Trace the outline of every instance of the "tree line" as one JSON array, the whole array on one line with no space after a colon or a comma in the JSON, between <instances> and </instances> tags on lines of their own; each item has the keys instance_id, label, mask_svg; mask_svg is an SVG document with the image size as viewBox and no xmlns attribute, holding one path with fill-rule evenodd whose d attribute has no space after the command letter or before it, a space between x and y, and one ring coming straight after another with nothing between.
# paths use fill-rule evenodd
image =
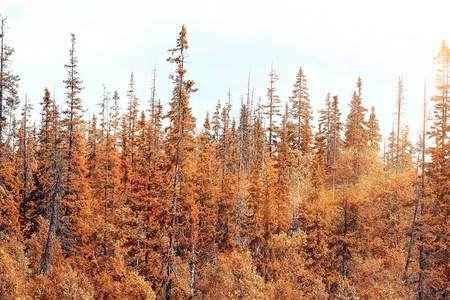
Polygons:
<instances>
[{"instance_id":1,"label":"tree line","mask_svg":"<svg viewBox=\"0 0 450 300\"><path fill-rule=\"evenodd\" d=\"M184 25L166 61L174 66L172 94L168 111L164 112L155 92L155 69L150 102L143 110L136 92L133 72L130 79L124 114L120 108L122 102L118 91L111 93L105 85L98 115L86 122L81 95L84 86L77 68L76 37L72 33L66 81L66 102L62 110L46 87L39 108L32 108L25 96L19 115L18 76L13 73L10 59L15 50L4 43L6 18L1 18L0 123L0 275L0 295L5 299L446 299L450 291L449 233L450 199L449 129L447 125L450 52L444 41L434 60L438 67L436 82L437 94L431 97L434 115L429 127L426 123L426 95L424 99L424 126L419 145L415 148L409 140L409 131L403 120L405 103L403 82L399 77L395 124L381 155L379 125L373 106L369 111L363 104L363 80L358 78L349 104L349 114L342 120L338 96L326 95L322 109L317 112L317 131L312 129L313 114L306 75L300 66L288 101L283 105L276 88L278 76L274 67L270 70L266 97L255 100L249 81L247 94L242 96L237 116L231 116L232 97L229 92L226 102L218 101L215 111L206 117L199 132L188 100L197 91L194 80L188 78L185 61L188 49L187 32ZM40 112L40 122L32 125L30 119L33 111Z\"/></svg>"}]
</instances>

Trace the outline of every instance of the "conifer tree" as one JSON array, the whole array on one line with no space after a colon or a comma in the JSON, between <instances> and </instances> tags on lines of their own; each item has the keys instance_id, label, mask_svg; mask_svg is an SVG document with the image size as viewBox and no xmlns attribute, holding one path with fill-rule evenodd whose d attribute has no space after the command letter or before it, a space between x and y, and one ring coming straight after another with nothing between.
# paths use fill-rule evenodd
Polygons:
<instances>
[{"instance_id":1,"label":"conifer tree","mask_svg":"<svg viewBox=\"0 0 450 300\"><path fill-rule=\"evenodd\" d=\"M164 293L163 297L167 300L180 297L181 288L177 283L176 268L176 257L180 243L180 227L185 226L186 222L195 221L189 218L196 218L187 212L193 204L194 197L192 188L193 172L192 165L195 146L194 132L195 128L195 119L192 114L189 104L190 94L198 90L194 87L194 81L186 78L185 60L187 56L186 51L189 48L186 37L187 33L185 26L183 25L178 37L176 47L168 50L172 55L166 60L176 64L176 75L169 75L174 84L169 110L166 117L170 123L166 130L167 131L164 147L167 158L167 165L166 174L167 178L169 207L168 213L169 217L167 230L169 239L166 267L166 281L164 285Z\"/></svg>"},{"instance_id":2,"label":"conifer tree","mask_svg":"<svg viewBox=\"0 0 450 300\"><path fill-rule=\"evenodd\" d=\"M97 118L94 113L91 120L88 125L87 134L88 135L87 140L87 144L86 151L87 149L86 157L87 155L88 172L87 177L90 182L91 186L94 190L98 190L97 183L98 185L99 167L99 158L100 154L99 143L99 137L102 133L97 127Z\"/></svg>"},{"instance_id":3,"label":"conifer tree","mask_svg":"<svg viewBox=\"0 0 450 300\"><path fill-rule=\"evenodd\" d=\"M325 102L325 108L319 111L320 116L318 125L319 124L323 137L318 137L320 141L322 138L324 142L320 142L324 146L325 165L332 176L333 186L334 186L335 177L337 168L337 162L339 158L340 146L342 142L341 139L341 129L342 125L340 119L341 114L338 105L338 97L334 95L332 100L330 93L328 93Z\"/></svg>"},{"instance_id":4,"label":"conifer tree","mask_svg":"<svg viewBox=\"0 0 450 300\"><path fill-rule=\"evenodd\" d=\"M75 34L71 33L71 48L69 52L70 57L69 64L64 65L68 72L68 78L64 82L66 85L67 93L66 91L67 96L66 103L67 107L64 111L65 119L64 117L63 123L67 132L67 138L66 136L68 150L67 153L67 157L69 161L73 159L73 148L77 147L76 142L80 137L79 131L81 130L81 125L85 122L82 120L83 114L83 108L81 99L79 96L80 92L84 89L81 85L83 83L79 77L79 73L77 69L78 65L78 60L75 51L76 39ZM74 167L70 166L68 167L71 169Z\"/></svg>"},{"instance_id":5,"label":"conifer tree","mask_svg":"<svg viewBox=\"0 0 450 300\"><path fill-rule=\"evenodd\" d=\"M328 165L331 165L332 156L331 158L329 151L332 144L332 139L331 135L332 131L331 132L332 122L331 118L332 116L332 106L331 95L332 94L328 93L325 99L325 108L318 111L319 113L318 125L320 126L321 131L323 135L324 142L324 146L326 150L325 155L326 160Z\"/></svg>"},{"instance_id":6,"label":"conifer tree","mask_svg":"<svg viewBox=\"0 0 450 300\"><path fill-rule=\"evenodd\" d=\"M450 226L449 222L450 210L450 170L449 166L450 156L450 145L448 135L449 128L448 123L449 113L450 69L450 51L443 40L439 53L435 58L435 62L438 66L438 72L435 82L439 94L432 97L431 99L434 103L434 121L430 130L430 137L434 139L434 145L430 150L432 164L430 165L429 172L431 194L427 204L425 207L424 216L425 229L421 237L426 259L425 284L425 296L427 295L426 290L433 298L446 299L450 294L450 274L449 269L450 245L449 241L450 235Z\"/></svg>"},{"instance_id":7,"label":"conifer tree","mask_svg":"<svg viewBox=\"0 0 450 300\"><path fill-rule=\"evenodd\" d=\"M339 156L341 149L342 140L341 139L341 129L342 125L340 119L341 114L338 105L338 96L333 96L333 100L331 106L331 129L330 131L331 135L329 155L332 160L331 168L332 172L332 181L333 201L334 199L336 179L336 172L338 168L338 164Z\"/></svg>"},{"instance_id":8,"label":"conifer tree","mask_svg":"<svg viewBox=\"0 0 450 300\"><path fill-rule=\"evenodd\" d=\"M117 91L115 89L112 99L114 101L112 104L110 113L110 117L112 134L116 138L118 134L118 130L120 126L120 110L119 101L120 97Z\"/></svg>"},{"instance_id":9,"label":"conifer tree","mask_svg":"<svg viewBox=\"0 0 450 300\"><path fill-rule=\"evenodd\" d=\"M312 121L312 116L310 102L306 77L301 67L300 68L298 74L297 72L296 81L294 84L293 94L290 98L291 106L291 113L293 118L296 125L295 137L296 141L295 140L296 149L305 155L310 154L310 149L312 142L312 134L310 122Z\"/></svg>"},{"instance_id":10,"label":"conifer tree","mask_svg":"<svg viewBox=\"0 0 450 300\"><path fill-rule=\"evenodd\" d=\"M156 130L155 125L157 122L156 117L157 119L158 104L156 101L156 81L157 73L156 64L153 70L152 84L151 87L151 96L149 102L149 108L150 114L149 112L150 120L150 124L152 124L154 130ZM153 132L153 136L156 136L155 132L154 134Z\"/></svg>"},{"instance_id":11,"label":"conifer tree","mask_svg":"<svg viewBox=\"0 0 450 300\"><path fill-rule=\"evenodd\" d=\"M357 178L361 173L361 161L363 153L366 148L368 142L367 123L365 120L365 116L367 109L363 107L362 102L362 97L361 93L362 85L362 79L358 76L357 85L357 91L354 91L352 97L350 104L349 102L350 111L347 117L346 121L346 125L345 138L344 145L346 149L352 149L355 153L354 165L355 171Z\"/></svg>"},{"instance_id":12,"label":"conifer tree","mask_svg":"<svg viewBox=\"0 0 450 300\"><path fill-rule=\"evenodd\" d=\"M26 94L21 117L14 112L17 102L17 81L7 87L10 62L5 55L9 48L2 45L0 93L0 298L177 299L413 299L449 299L450 170L449 105L448 101L450 52L444 42L435 60L439 68L436 83L438 92L434 97L434 123L427 134L425 106L419 168L414 171L409 130L403 117L403 84L400 77L396 115L388 141L387 163L395 166L395 172L383 165L379 155L379 125L373 106L370 114L363 106L360 77L352 97L343 140L338 97L328 94L319 116L317 131L312 135L312 115L305 75L300 67L292 94L282 116L275 87L278 78L273 67L270 74L269 105L254 102L250 79L235 119L232 115L231 93L225 102L219 101L213 114L208 114L198 135L189 101L196 89L186 73L188 43L184 25L167 61L175 64L175 72L170 77L174 85L168 112L164 117L161 102L156 96L156 68L153 77L148 106L140 110L132 72L124 115L120 113L118 91L111 96L104 85L99 112L84 120L74 34L69 55L66 102L60 111L46 88L42 102L39 127L31 125L31 107ZM2 27L1 43L5 35Z\"/></svg>"},{"instance_id":13,"label":"conifer tree","mask_svg":"<svg viewBox=\"0 0 450 300\"><path fill-rule=\"evenodd\" d=\"M395 172L404 171L408 169L408 165L406 157L408 156L407 152L409 151L408 147L411 145L408 139L409 132L407 126L402 119L405 113L404 111L404 107L406 103L404 95L404 91L405 91L402 79L403 78L399 77L397 92L396 110L394 119L393 130L389 139L388 151L389 163ZM394 130L394 123L397 126Z\"/></svg>"},{"instance_id":14,"label":"conifer tree","mask_svg":"<svg viewBox=\"0 0 450 300\"><path fill-rule=\"evenodd\" d=\"M431 99L434 103L434 112L435 120L430 132L431 137L435 139L436 147L444 149L447 142L448 131L450 130L447 124L449 115L449 99L450 81L449 83L450 75L450 51L445 42L443 40L439 53L434 59L435 64L438 66L438 73L435 80L436 88L438 90L439 94L432 97Z\"/></svg>"},{"instance_id":15,"label":"conifer tree","mask_svg":"<svg viewBox=\"0 0 450 300\"><path fill-rule=\"evenodd\" d=\"M267 110L263 113L268 117L268 125L266 129L268 132L268 149L271 154L275 144L275 137L278 129L277 124L277 117L281 116L280 110L280 106L281 100L277 94L277 90L275 85L279 78L275 70L272 65L271 72L268 74L270 79L269 82L269 87L267 90L268 104L263 107Z\"/></svg>"},{"instance_id":16,"label":"conifer tree","mask_svg":"<svg viewBox=\"0 0 450 300\"><path fill-rule=\"evenodd\" d=\"M40 263L40 272L46 276L51 264L51 259L55 245L59 240L66 241L68 238L68 221L64 214L64 208L62 204L62 198L66 189L66 178L67 174L65 170L67 166L63 159L62 152L63 149L58 108L50 97L50 92L45 88L45 94L42 103L40 139L39 144L37 174L38 185L41 191L40 197L39 210L43 212L44 217L49 218L49 227L45 245L45 249L42 255Z\"/></svg>"},{"instance_id":17,"label":"conifer tree","mask_svg":"<svg viewBox=\"0 0 450 300\"><path fill-rule=\"evenodd\" d=\"M149 178L141 177L140 168L145 166L144 159L148 151L148 143L143 144L147 139L146 117L144 111L139 118L139 99L137 96L135 87L134 72L130 76L129 88L127 92L128 102L126 112L123 117L121 137L122 150L121 157L122 178L121 182L122 186L121 189L123 204L121 215L128 215L126 219L121 217L121 225L124 242L123 246L127 253L126 262L134 267L137 273L139 272L142 225L142 220L143 204L145 197L140 193L144 192L144 182Z\"/></svg>"},{"instance_id":18,"label":"conifer tree","mask_svg":"<svg viewBox=\"0 0 450 300\"><path fill-rule=\"evenodd\" d=\"M136 95L135 86L134 75L132 72L131 74L129 86L129 90L127 91L128 103L127 112L125 116L128 128L127 132L129 136L128 138L130 145L131 164L133 169L136 165L135 160L135 155L137 144L136 139L139 108L140 101Z\"/></svg>"},{"instance_id":19,"label":"conifer tree","mask_svg":"<svg viewBox=\"0 0 450 300\"><path fill-rule=\"evenodd\" d=\"M239 115L239 125L238 129L239 143L239 175L243 178L248 181L250 176L251 168L251 164L253 159L252 154L253 149L252 140L251 133L252 135L252 119L251 115L252 113L248 103L245 103L241 97L241 105Z\"/></svg>"},{"instance_id":20,"label":"conifer tree","mask_svg":"<svg viewBox=\"0 0 450 300\"><path fill-rule=\"evenodd\" d=\"M0 153L5 150L2 144L4 140L3 137L7 128L11 128L11 123L13 115L13 112L17 107L19 103L18 92L18 82L20 79L18 75L14 75L10 68L11 61L11 57L14 52L14 48L10 47L4 42L6 33L6 25L7 17L0 16L0 143L1 147ZM8 118L10 124L8 125Z\"/></svg>"},{"instance_id":21,"label":"conifer tree","mask_svg":"<svg viewBox=\"0 0 450 300\"><path fill-rule=\"evenodd\" d=\"M401 172L404 172L410 170L413 166L413 158L412 160L413 153L413 149L412 144L409 137L409 126L405 125L401 135L400 138L400 143L399 164L399 168Z\"/></svg>"},{"instance_id":22,"label":"conifer tree","mask_svg":"<svg viewBox=\"0 0 450 300\"><path fill-rule=\"evenodd\" d=\"M380 130L379 123L376 117L375 110L374 106L372 106L371 113L369 117L369 119L367 123L368 145L372 149L377 152L380 150L381 135L379 132Z\"/></svg>"},{"instance_id":23,"label":"conifer tree","mask_svg":"<svg viewBox=\"0 0 450 300\"><path fill-rule=\"evenodd\" d=\"M114 184L116 178L117 181L117 176L110 176L117 172L115 172L111 157L114 157L112 136L111 131L110 114L110 97L105 85L103 85L103 94L102 101L100 104L101 109L100 114L100 138L99 145L102 164L99 167L105 171L99 173L105 180L98 180L104 182L102 188L104 191L103 196L104 194L104 218L103 241L103 253L106 257L108 253L108 231L107 233L109 218L111 192L111 188Z\"/></svg>"},{"instance_id":24,"label":"conifer tree","mask_svg":"<svg viewBox=\"0 0 450 300\"><path fill-rule=\"evenodd\" d=\"M21 126L19 130L18 145L15 157L17 162L16 164L22 166L21 171L18 175L22 184L20 206L21 224L22 228L28 231L36 225L36 206L33 198L37 192L34 184L33 175L36 171L36 163L35 159L36 141L30 125L31 112L33 107L28 101L27 95L25 95L25 102L22 109L22 115Z\"/></svg>"},{"instance_id":25,"label":"conifer tree","mask_svg":"<svg viewBox=\"0 0 450 300\"><path fill-rule=\"evenodd\" d=\"M357 82L357 91L354 91L352 97L351 101L349 104L350 111L347 117L345 136L345 145L347 148L352 147L356 148L358 151L362 151L366 145L368 136L366 131L367 125L365 121L365 116L367 109L362 106L362 98L361 94L362 80L359 76Z\"/></svg>"},{"instance_id":26,"label":"conifer tree","mask_svg":"<svg viewBox=\"0 0 450 300\"><path fill-rule=\"evenodd\" d=\"M401 77L399 77L398 86L398 91L396 107L397 108L396 115L397 128L396 147L396 156L399 157L400 155L400 149L401 129L401 123L402 125L401 118L403 117L404 113L405 98L404 97L404 90L403 81Z\"/></svg>"},{"instance_id":27,"label":"conifer tree","mask_svg":"<svg viewBox=\"0 0 450 300\"><path fill-rule=\"evenodd\" d=\"M132 152L130 143L129 138L130 138L129 129L125 116L123 116L121 121L122 125L121 124L120 139L120 149L121 147L120 156L120 172L121 176L120 185L120 192L122 200L126 204L128 200L130 192L130 185L132 173L133 172L131 162L131 152Z\"/></svg>"},{"instance_id":28,"label":"conifer tree","mask_svg":"<svg viewBox=\"0 0 450 300\"><path fill-rule=\"evenodd\" d=\"M7 18L0 15L0 116L0 200L2 204L0 210L1 217L0 220L0 234L7 240L21 240L20 231L20 223L19 216L21 200L20 192L22 185L19 177L21 167L17 162L15 156L17 137L16 127L19 127L15 116L15 112L19 103L18 92L17 92L19 77L11 72L11 56L14 52L14 49L5 44L6 24Z\"/></svg>"},{"instance_id":29,"label":"conifer tree","mask_svg":"<svg viewBox=\"0 0 450 300\"><path fill-rule=\"evenodd\" d=\"M198 143L198 153L196 157L196 171L197 175L196 192L198 199L196 202L196 207L198 211L198 222L190 224L192 234L186 238L189 245L190 266L189 271L190 275L189 282L191 294L195 294L198 281L202 273L202 268L210 261L213 254L217 250L215 242L219 236L215 230L219 228L218 223L220 222L227 225L225 220L219 220L218 211L220 206L220 202L221 181L216 179L221 170L221 165L217 150L218 144L214 137L209 118L209 114L207 114L202 130L197 137Z\"/></svg>"},{"instance_id":30,"label":"conifer tree","mask_svg":"<svg viewBox=\"0 0 450 300\"><path fill-rule=\"evenodd\" d=\"M396 153L396 147L397 149L396 142L396 133L394 127L390 132L385 142L386 143L387 141L387 150L384 155L385 157L385 163L389 166L396 166L397 162Z\"/></svg>"},{"instance_id":31,"label":"conifer tree","mask_svg":"<svg viewBox=\"0 0 450 300\"><path fill-rule=\"evenodd\" d=\"M137 131L135 169L132 179L132 183L134 191L132 211L135 215L135 220L132 226L137 227L139 230L132 235L130 241L134 248L134 259L135 270L140 274L155 281L161 281L163 277L157 269L160 264L159 255L166 255L160 251L165 246L157 237L163 234L160 228L160 224L164 222L160 217L167 209L167 203L160 201L164 196L166 185L164 181L165 163L163 149L162 107L160 101L156 99L156 66L153 70L153 76L148 111L149 116L148 119L143 111L138 122Z\"/></svg>"},{"instance_id":32,"label":"conifer tree","mask_svg":"<svg viewBox=\"0 0 450 300\"><path fill-rule=\"evenodd\" d=\"M411 229L411 235L408 247L408 253L405 266L405 279L408 275L408 268L411 261L411 257L414 240L417 234L418 248L418 262L417 299L424 299L425 293L425 277L424 275L428 264L427 261L425 249L423 242L424 238L419 227L425 228L425 222L423 222L424 208L424 201L428 193L426 193L426 189L428 181L426 178L427 174L426 169L426 163L425 159L427 150L427 115L428 111L427 110L426 81L425 80L424 87L423 110L422 130L420 144L420 159L419 157L420 165L420 180L415 207ZM416 226L418 229L416 234Z\"/></svg>"},{"instance_id":33,"label":"conifer tree","mask_svg":"<svg viewBox=\"0 0 450 300\"><path fill-rule=\"evenodd\" d=\"M78 69L78 61L75 50L76 40L75 34L71 33L71 47L69 51L69 63L64 66L68 71L68 77L64 82L66 86L66 108L63 112L64 116L61 123L63 129L62 134L64 149L62 154L65 162L66 181L66 187L62 199L62 203L65 209L64 213L67 217L70 223L71 237L63 244L66 254L75 259L83 259L84 253L90 253L89 245L87 241L91 232L90 220L87 219L91 212L91 202L87 200L90 192L88 183L86 179L87 173L86 149L85 126L85 122L83 119L83 107L80 93L83 89L82 82L79 77Z\"/></svg>"},{"instance_id":34,"label":"conifer tree","mask_svg":"<svg viewBox=\"0 0 450 300\"><path fill-rule=\"evenodd\" d=\"M20 212L21 196L20 192L23 186L18 175L23 172L20 171L21 167L15 158L15 153L13 152L13 148L5 143L2 148L3 153L0 157L0 196L1 202L0 213L3 217L0 218L0 233L7 239L13 238L11 239L21 240L20 233L20 225L19 220Z\"/></svg>"},{"instance_id":35,"label":"conifer tree","mask_svg":"<svg viewBox=\"0 0 450 300\"><path fill-rule=\"evenodd\" d=\"M95 203L93 210L95 213L95 227L97 239L95 241L98 253L103 253L103 256L109 256L113 254L113 239L115 230L112 226L118 226L115 216L113 215L114 201L117 196L117 190L119 178L119 162L117 142L117 137L113 134L115 120L115 114L118 114L112 108L110 95L105 85L103 85L103 93L101 102L99 104L100 108L99 117L99 128L97 128L96 123L93 122L89 129L89 137L95 136L93 145L91 139L88 142L88 147L91 154L95 148L95 159L89 159L89 169L95 170L95 180L91 183L91 187L95 196ZM89 179L93 180L92 170Z\"/></svg>"},{"instance_id":36,"label":"conifer tree","mask_svg":"<svg viewBox=\"0 0 450 300\"><path fill-rule=\"evenodd\" d=\"M274 200L275 204L275 213L277 217L276 223L274 226L274 232L277 234L283 233L287 231L288 223L288 207L290 199L290 183L291 179L290 173L292 169L292 163L293 155L289 143L289 137L291 125L289 119L289 110L288 105L286 102L285 112L282 117L282 122L278 136L279 141L277 144L277 155L275 159L276 185L276 191L275 189L276 196Z\"/></svg>"},{"instance_id":37,"label":"conifer tree","mask_svg":"<svg viewBox=\"0 0 450 300\"><path fill-rule=\"evenodd\" d=\"M17 87L18 87L19 76L13 74L11 70L11 57L15 50L5 43L6 25L7 18L0 15L0 198L3 202L0 210L2 217L0 221L0 230L6 237L11 238L19 239L20 226L19 221L19 191L20 179L17 177L19 170L14 158L16 134L15 130L17 126L15 116L15 110L18 106L19 102Z\"/></svg>"},{"instance_id":38,"label":"conifer tree","mask_svg":"<svg viewBox=\"0 0 450 300\"><path fill-rule=\"evenodd\" d=\"M220 138L220 129L221 123L220 125L221 120L222 106L220 100L220 98L217 103L216 108L214 112L211 124L212 124L212 128L214 140L217 142L219 142Z\"/></svg>"},{"instance_id":39,"label":"conifer tree","mask_svg":"<svg viewBox=\"0 0 450 300\"><path fill-rule=\"evenodd\" d=\"M151 89L151 97L149 103L149 123L152 142L151 149L153 150L161 148L161 141L163 136L162 127L162 106L159 99L157 102L156 95L156 82L157 72L156 67L153 70L152 84Z\"/></svg>"},{"instance_id":40,"label":"conifer tree","mask_svg":"<svg viewBox=\"0 0 450 300\"><path fill-rule=\"evenodd\" d=\"M316 132L314 142L314 154L312 164L312 180L311 184L313 189L316 194L314 198L318 198L317 194L324 185L328 180L329 173L326 167L326 157L325 136L322 130L320 123L319 125L318 132Z\"/></svg>"},{"instance_id":41,"label":"conifer tree","mask_svg":"<svg viewBox=\"0 0 450 300\"><path fill-rule=\"evenodd\" d=\"M312 132L310 123L312 120L312 115L308 90L306 77L301 67L300 68L296 77L296 81L294 84L293 94L290 98L291 108L291 114L294 121L294 133L292 137L294 139L292 143L297 151L297 175L297 196L299 200L303 198L307 201L308 195L308 182L310 174L309 173L312 154L311 148L312 142ZM300 192L301 188L300 187L301 183L303 184L302 193Z\"/></svg>"},{"instance_id":42,"label":"conifer tree","mask_svg":"<svg viewBox=\"0 0 450 300\"><path fill-rule=\"evenodd\" d=\"M237 212L237 197L239 194L238 186L239 188L239 140L236 131L234 119L231 119L230 113L231 111L231 94L229 91L227 105L223 105L220 120L220 138L216 149L218 158L221 166L220 171L220 199L217 204L216 240L219 250L233 249L236 243L236 239L238 232L237 226L239 215Z\"/></svg>"}]
</instances>

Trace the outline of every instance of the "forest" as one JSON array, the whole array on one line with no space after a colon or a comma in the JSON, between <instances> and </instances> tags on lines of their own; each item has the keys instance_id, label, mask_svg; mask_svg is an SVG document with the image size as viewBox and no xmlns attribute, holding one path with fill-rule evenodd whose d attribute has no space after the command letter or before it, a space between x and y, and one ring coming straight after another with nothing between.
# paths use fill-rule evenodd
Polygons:
<instances>
[{"instance_id":1,"label":"forest","mask_svg":"<svg viewBox=\"0 0 450 300\"><path fill-rule=\"evenodd\" d=\"M328 94L319 112L312 112L306 75L300 66L289 98L282 102L277 91L278 75L273 67L268 75L267 95L255 102L250 87L240 103L237 116L231 115L232 97L217 102L216 110L206 117L199 129L188 100L197 90L193 79L188 78L185 61L189 47L184 24L165 62L173 65L173 91L167 111L156 97L154 81L150 103L142 104L138 98L132 72L127 95L109 91L105 85L98 114L86 120L81 95L83 80L78 71L76 36L72 33L68 52L65 104L58 105L47 88L43 89L40 107L33 107L24 99L19 100L19 79L12 62L14 47L7 45L6 18L1 17L0 120L0 299L380 299L448 299L450 294L450 144L449 133L450 51L444 41L430 62L436 65L436 93L424 101L423 129L418 146L409 141L409 130L404 121L405 107L403 82L399 77L394 126L383 147L375 108L364 108L364 83L358 77L350 102L342 104L337 95ZM348 104L349 112L345 119L339 108ZM32 116L38 116L38 122L32 122Z\"/></svg>"}]
</instances>

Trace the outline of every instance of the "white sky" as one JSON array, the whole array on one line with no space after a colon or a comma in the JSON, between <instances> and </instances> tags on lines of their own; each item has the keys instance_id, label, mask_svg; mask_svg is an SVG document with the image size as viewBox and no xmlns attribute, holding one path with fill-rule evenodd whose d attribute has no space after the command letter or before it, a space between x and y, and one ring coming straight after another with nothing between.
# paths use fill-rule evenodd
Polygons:
<instances>
[{"instance_id":1,"label":"white sky","mask_svg":"<svg viewBox=\"0 0 450 300\"><path fill-rule=\"evenodd\" d=\"M158 71L157 96L164 104L169 102L173 85L167 76L174 71L174 66L165 61L168 56L167 49L174 47L182 24L187 25L189 48L188 78L195 80L199 91L191 97L191 105L200 126L208 110L213 113L218 99L226 101L228 89L232 93L235 115L238 111L241 95L245 94L249 70L256 100L260 95L265 102L270 68L272 63L279 76L277 87L281 100L286 101L291 94L297 71L301 65L306 74L316 119L328 92L339 96L344 122L349 101L358 76L363 79L363 103L368 110L374 104L384 135L391 131L398 77L402 75L408 104L408 122L414 134L420 127L424 80L427 79L428 95L434 94L435 67L432 60L439 50L441 41L449 37L449 1L379 1L334 0L304 1L248 1L238 0L218 1L206 0L178 1L95 1L1 0L0 13L8 18L8 30L4 41L15 49L12 68L21 78L19 92L22 100L26 94L34 105L36 115L41 111L39 106L45 86L55 92L58 103L63 104L65 100L64 80L68 74L63 65L69 62L70 33L76 33L80 78L85 82L81 96L90 114L97 111L96 105L102 95L102 82L112 92L117 89L122 99L121 106L126 107L126 95L131 71L135 76L137 95L145 105L150 97L152 70L156 64Z\"/></svg>"}]
</instances>

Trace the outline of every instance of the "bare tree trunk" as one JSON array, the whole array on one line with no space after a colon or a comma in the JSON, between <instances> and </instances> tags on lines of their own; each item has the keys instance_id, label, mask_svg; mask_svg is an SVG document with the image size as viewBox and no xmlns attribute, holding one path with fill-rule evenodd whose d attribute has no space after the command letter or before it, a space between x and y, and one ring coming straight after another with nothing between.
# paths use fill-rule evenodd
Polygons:
<instances>
[{"instance_id":1,"label":"bare tree trunk","mask_svg":"<svg viewBox=\"0 0 450 300\"><path fill-rule=\"evenodd\" d=\"M418 195L414 212L412 225L411 228L411 234L409 243L408 248L408 252L405 267L404 275L404 279L407 280L408 274L407 274L410 263L411 262L412 250L414 243L414 239L416 227L416 222L420 204L421 195ZM419 192L422 193L422 192L423 191Z\"/></svg>"},{"instance_id":2,"label":"bare tree trunk","mask_svg":"<svg viewBox=\"0 0 450 300\"><path fill-rule=\"evenodd\" d=\"M141 224L141 216L139 216L139 220L137 236L137 247L136 262L136 266L135 270L137 274L139 270L140 256L140 242Z\"/></svg>"},{"instance_id":3,"label":"bare tree trunk","mask_svg":"<svg viewBox=\"0 0 450 300\"><path fill-rule=\"evenodd\" d=\"M195 283L196 267L196 263L197 263L195 254L196 252L197 245L198 243L199 233L201 229L199 228L194 234L193 240L191 243L191 255L190 262L191 260L190 279L190 291L192 296L194 295L195 289Z\"/></svg>"},{"instance_id":4,"label":"bare tree trunk","mask_svg":"<svg viewBox=\"0 0 450 300\"><path fill-rule=\"evenodd\" d=\"M59 216L58 212L59 208L59 200L61 185L61 175L58 169L58 150L56 149L54 154L54 177L52 191L52 196L50 204L51 210L50 223L47 238L45 249L41 259L41 274L46 275L51 264L51 256L53 244L54 239L56 234L56 230L58 226Z\"/></svg>"},{"instance_id":5,"label":"bare tree trunk","mask_svg":"<svg viewBox=\"0 0 450 300\"><path fill-rule=\"evenodd\" d=\"M412 250L414 244L414 240L416 228L416 222L418 217L422 217L423 213L423 204L420 200L424 199L425 187L425 161L426 139L426 115L427 111L426 92L426 80L425 82L424 88L423 117L422 140L421 175L421 180L419 192L416 203L411 230L411 235L408 247L408 252L405 267L404 278L406 282L408 279L408 274L407 274L410 263L411 262ZM425 268L425 264L423 252L423 247L420 243L419 247L419 264L418 295L418 299L423 299L423 271ZM419 236L419 242L423 241L422 240L421 236Z\"/></svg>"},{"instance_id":6,"label":"bare tree trunk","mask_svg":"<svg viewBox=\"0 0 450 300\"><path fill-rule=\"evenodd\" d=\"M401 116L401 112L403 96L403 87L401 78L399 78L398 86L397 113L397 127L396 148L396 167L395 169L397 173L400 162L399 160L400 158L400 136Z\"/></svg>"},{"instance_id":7,"label":"bare tree trunk","mask_svg":"<svg viewBox=\"0 0 450 300\"><path fill-rule=\"evenodd\" d=\"M422 184L422 197L424 197L425 185L425 160L426 138L426 112L427 114L426 108L427 104L426 99L426 82L425 80L424 89L424 101L423 118L422 149ZM425 262L424 251L422 243L422 236L419 236L419 240L420 244L419 249L419 272L418 295L418 299L420 300L424 299L424 278ZM424 215L423 214L423 203L420 203L419 207L420 209L420 216Z\"/></svg>"},{"instance_id":8,"label":"bare tree trunk","mask_svg":"<svg viewBox=\"0 0 450 300\"><path fill-rule=\"evenodd\" d=\"M104 205L104 230L103 247L105 257L107 254L107 232L108 214L107 212L108 208L108 197L109 177L109 168L108 163L109 165L108 151L108 147L107 150L107 163L105 175L105 186Z\"/></svg>"},{"instance_id":9,"label":"bare tree trunk","mask_svg":"<svg viewBox=\"0 0 450 300\"><path fill-rule=\"evenodd\" d=\"M23 202L25 203L26 198L28 193L28 162L27 135L27 118L28 108L27 95L25 95L25 100L23 122L23 175Z\"/></svg>"},{"instance_id":10,"label":"bare tree trunk","mask_svg":"<svg viewBox=\"0 0 450 300\"><path fill-rule=\"evenodd\" d=\"M46 275L51 264L51 260L50 259L52 251L53 245L53 240L55 237L58 219L57 207L57 203L58 201L56 195L54 194L52 198L52 202L51 207L52 205L50 224L48 232L46 244L44 253L43 254L41 260L41 274Z\"/></svg>"}]
</instances>

